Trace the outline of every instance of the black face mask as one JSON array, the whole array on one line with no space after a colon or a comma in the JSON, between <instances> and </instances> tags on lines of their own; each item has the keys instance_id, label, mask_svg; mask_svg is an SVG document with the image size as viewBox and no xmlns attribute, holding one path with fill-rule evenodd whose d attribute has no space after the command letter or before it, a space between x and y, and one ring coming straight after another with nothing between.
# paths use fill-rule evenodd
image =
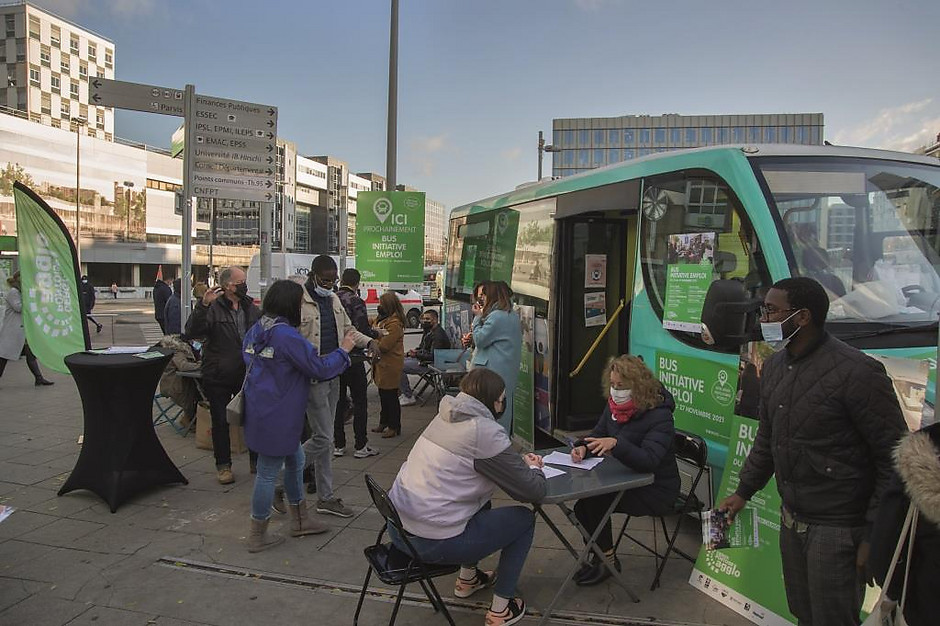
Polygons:
<instances>
[{"instance_id":1,"label":"black face mask","mask_svg":"<svg viewBox=\"0 0 940 626\"><path fill-rule=\"evenodd\" d=\"M424 331L428 331L432 329L433 325L433 323L429 322L422 322L420 326Z\"/></svg>"},{"instance_id":2,"label":"black face mask","mask_svg":"<svg viewBox=\"0 0 940 626\"><path fill-rule=\"evenodd\" d=\"M236 285L235 294L240 298L244 298L247 296L248 290L247 284L242 283Z\"/></svg>"},{"instance_id":3,"label":"black face mask","mask_svg":"<svg viewBox=\"0 0 940 626\"><path fill-rule=\"evenodd\" d=\"M497 420L501 418L504 415L505 411L505 404L503 404L503 408L501 410L497 411L495 410L491 410L494 416Z\"/></svg>"}]
</instances>

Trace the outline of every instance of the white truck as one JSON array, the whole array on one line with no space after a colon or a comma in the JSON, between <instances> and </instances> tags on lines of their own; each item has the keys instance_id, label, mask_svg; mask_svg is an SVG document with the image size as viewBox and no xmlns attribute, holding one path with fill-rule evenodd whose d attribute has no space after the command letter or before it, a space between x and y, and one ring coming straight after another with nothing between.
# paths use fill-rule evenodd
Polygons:
<instances>
[{"instance_id":1,"label":"white truck","mask_svg":"<svg viewBox=\"0 0 940 626\"><path fill-rule=\"evenodd\" d=\"M312 262L319 255L290 253L271 253L271 276L276 279L285 279L293 275L307 276L310 270ZM421 294L413 290L395 290L402 304L409 328L418 328L420 324L419 318L423 310L423 300ZM250 293L260 305L260 255L256 254L252 258L247 271L247 284ZM382 292L381 288L362 288L362 296L370 315L376 315L379 297ZM355 267L355 257L347 257L346 267ZM339 267L339 255L330 255L334 260Z\"/></svg>"}]
</instances>

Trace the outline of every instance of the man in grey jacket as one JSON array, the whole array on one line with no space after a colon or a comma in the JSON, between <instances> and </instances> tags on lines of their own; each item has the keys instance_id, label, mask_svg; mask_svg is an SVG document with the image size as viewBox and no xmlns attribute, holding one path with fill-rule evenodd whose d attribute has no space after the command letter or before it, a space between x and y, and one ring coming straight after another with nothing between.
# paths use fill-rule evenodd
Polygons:
<instances>
[{"instance_id":1,"label":"man in grey jacket","mask_svg":"<svg viewBox=\"0 0 940 626\"><path fill-rule=\"evenodd\" d=\"M764 362L760 384L759 425L755 441L742 469L738 489L718 506L732 518L774 474L782 502L780 540L783 574L789 608L802 625L831 626L857 626L866 581L870 531L881 496L892 477L892 450L906 426L890 379L881 363L829 335L824 327L830 301L823 287L811 278L799 277L780 280L766 294L760 313L763 338L780 351Z\"/></svg>"}]
</instances>

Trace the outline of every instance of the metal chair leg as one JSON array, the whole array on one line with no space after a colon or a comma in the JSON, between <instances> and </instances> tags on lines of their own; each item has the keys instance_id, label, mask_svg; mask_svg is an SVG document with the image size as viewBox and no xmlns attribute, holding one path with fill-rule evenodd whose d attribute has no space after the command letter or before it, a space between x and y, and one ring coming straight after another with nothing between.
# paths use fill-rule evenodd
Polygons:
<instances>
[{"instance_id":1,"label":"metal chair leg","mask_svg":"<svg viewBox=\"0 0 940 626\"><path fill-rule=\"evenodd\" d=\"M433 582L431 577L427 578L427 583L436 598L441 610L441 611L447 620L450 626L456 626L454 621L441 596Z\"/></svg>"},{"instance_id":2,"label":"metal chair leg","mask_svg":"<svg viewBox=\"0 0 940 626\"><path fill-rule=\"evenodd\" d=\"M396 600L391 617L389 622L389 626L393 626L396 620L407 582L403 582L400 587L397 595Z\"/></svg>"},{"instance_id":3,"label":"metal chair leg","mask_svg":"<svg viewBox=\"0 0 940 626\"><path fill-rule=\"evenodd\" d=\"M357 626L359 617L372 572L371 565L367 570L367 572L363 586L360 594L355 613L353 626Z\"/></svg>"}]
</instances>

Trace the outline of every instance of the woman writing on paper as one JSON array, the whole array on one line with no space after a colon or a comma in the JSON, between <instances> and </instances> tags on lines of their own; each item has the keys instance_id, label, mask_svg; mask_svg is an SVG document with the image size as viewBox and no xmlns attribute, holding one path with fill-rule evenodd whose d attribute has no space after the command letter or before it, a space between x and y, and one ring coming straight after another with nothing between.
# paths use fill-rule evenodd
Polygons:
<instances>
[{"instance_id":1,"label":"woman writing on paper","mask_svg":"<svg viewBox=\"0 0 940 626\"><path fill-rule=\"evenodd\" d=\"M610 360L603 374L603 390L608 402L597 424L589 436L576 442L571 452L572 460L578 462L591 457L613 457L604 462L618 462L636 471L654 473L654 481L651 485L631 490L621 499L616 511L633 516L658 516L671 512L680 488L680 479L674 453L674 400L640 358L628 354ZM617 494L612 493L580 499L574 507L576 516L589 533L593 533ZM597 585L609 577L611 572L591 554L591 560L576 573L574 579L579 586ZM620 564L614 552L611 525L609 519L598 536L597 545L619 572Z\"/></svg>"}]
</instances>

